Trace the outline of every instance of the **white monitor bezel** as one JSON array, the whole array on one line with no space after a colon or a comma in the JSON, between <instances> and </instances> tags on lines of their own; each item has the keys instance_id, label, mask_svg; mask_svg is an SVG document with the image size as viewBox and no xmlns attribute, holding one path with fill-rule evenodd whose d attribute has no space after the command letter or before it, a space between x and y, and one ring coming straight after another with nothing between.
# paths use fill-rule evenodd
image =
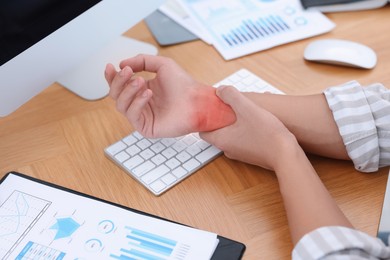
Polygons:
<instances>
[{"instance_id":1,"label":"white monitor bezel","mask_svg":"<svg viewBox=\"0 0 390 260\"><path fill-rule=\"evenodd\" d=\"M118 37L155 10L165 1L161 0L144 0L140 1L132 0L103 0L77 17L1 66L0 67L0 117L8 115L53 83L65 73L70 70L95 53L102 49L113 40Z\"/></svg>"}]
</instances>

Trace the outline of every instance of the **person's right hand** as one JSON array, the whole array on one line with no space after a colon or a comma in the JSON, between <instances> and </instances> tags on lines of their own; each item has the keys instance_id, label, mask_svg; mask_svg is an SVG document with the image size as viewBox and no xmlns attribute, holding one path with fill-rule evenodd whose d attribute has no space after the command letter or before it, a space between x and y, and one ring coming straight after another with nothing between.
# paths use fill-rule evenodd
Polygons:
<instances>
[{"instance_id":1,"label":"person's right hand","mask_svg":"<svg viewBox=\"0 0 390 260\"><path fill-rule=\"evenodd\" d=\"M216 94L227 104L231 106L236 115L236 123L211 132L206 132L200 133L201 138L222 150L227 157L233 159L259 166L275 171L280 164L284 167L288 161L290 155L296 152L302 150L295 137L284 125L281 121L272 114L254 103L233 87L229 86L222 86L217 89Z\"/></svg>"},{"instance_id":2,"label":"person's right hand","mask_svg":"<svg viewBox=\"0 0 390 260\"><path fill-rule=\"evenodd\" d=\"M138 56L125 60L120 63L120 72L117 71L112 64L108 64L105 71L105 76L107 81L110 86L110 91L109 95L116 101L118 111L124 114L130 122L143 136L151 138L164 137L175 137L193 132L206 131L210 131L231 124L235 121L235 116L230 107L221 101L215 94L215 88L201 83L195 80L171 59L163 57L146 55L138 55ZM143 71L155 73L155 77L149 80L141 77L135 77L134 73Z\"/></svg>"}]
</instances>

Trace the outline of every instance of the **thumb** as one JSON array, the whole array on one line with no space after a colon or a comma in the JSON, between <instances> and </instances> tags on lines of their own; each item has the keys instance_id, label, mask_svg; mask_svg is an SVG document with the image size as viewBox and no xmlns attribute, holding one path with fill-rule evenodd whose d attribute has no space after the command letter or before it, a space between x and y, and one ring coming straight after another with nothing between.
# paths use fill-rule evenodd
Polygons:
<instances>
[{"instance_id":1,"label":"thumb","mask_svg":"<svg viewBox=\"0 0 390 260\"><path fill-rule=\"evenodd\" d=\"M247 100L245 96L238 90L235 87L231 86L219 86L216 91L216 95L226 104L230 106L236 113L240 111L240 107L241 107L245 104L247 104Z\"/></svg>"},{"instance_id":2,"label":"thumb","mask_svg":"<svg viewBox=\"0 0 390 260\"><path fill-rule=\"evenodd\" d=\"M218 97L220 99L227 105L231 107L236 114L236 110L234 106L238 106L236 105L240 102L239 100L243 97L237 89L232 86L222 85L216 89L216 94ZM224 131L230 131L223 128L221 128L216 130L207 132L199 132L200 137L207 142L214 145L218 148L222 150L222 148L217 145L219 143L218 139L220 139L220 136L225 136Z\"/></svg>"},{"instance_id":3,"label":"thumb","mask_svg":"<svg viewBox=\"0 0 390 260\"><path fill-rule=\"evenodd\" d=\"M218 87L216 90L216 95L227 104L231 105L235 103L235 101L237 101L239 91L234 87L232 86L225 85Z\"/></svg>"}]
</instances>

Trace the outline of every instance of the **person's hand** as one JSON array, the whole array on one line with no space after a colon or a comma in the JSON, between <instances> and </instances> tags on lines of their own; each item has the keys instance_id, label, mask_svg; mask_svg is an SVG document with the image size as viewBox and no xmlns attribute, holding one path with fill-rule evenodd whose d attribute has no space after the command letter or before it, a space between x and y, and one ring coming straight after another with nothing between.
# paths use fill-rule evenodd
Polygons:
<instances>
[{"instance_id":1,"label":"person's hand","mask_svg":"<svg viewBox=\"0 0 390 260\"><path fill-rule=\"evenodd\" d=\"M120 72L117 71L112 64L108 64L105 71L105 76L110 88L109 95L116 101L117 109L127 117L130 122L143 136L151 138L162 137L175 137L193 132L206 131L210 131L231 124L235 121L235 116L230 107L221 101L215 94L215 88L200 83L195 80L171 59L157 56L143 55L138 56L125 60L120 63ZM147 80L141 77L134 76L134 73L143 71L157 73L153 79Z\"/></svg>"},{"instance_id":2,"label":"person's hand","mask_svg":"<svg viewBox=\"0 0 390 260\"><path fill-rule=\"evenodd\" d=\"M284 126L282 122L269 112L258 106L233 87L229 86L222 86L217 89L217 95L227 104L231 106L236 115L236 122L229 126L210 132L206 132L200 133L201 138L222 150L227 157L233 159L260 166L271 170L275 170L281 162L282 154L289 154L289 151L295 151L295 148L301 149L298 144L293 134Z\"/></svg>"}]
</instances>

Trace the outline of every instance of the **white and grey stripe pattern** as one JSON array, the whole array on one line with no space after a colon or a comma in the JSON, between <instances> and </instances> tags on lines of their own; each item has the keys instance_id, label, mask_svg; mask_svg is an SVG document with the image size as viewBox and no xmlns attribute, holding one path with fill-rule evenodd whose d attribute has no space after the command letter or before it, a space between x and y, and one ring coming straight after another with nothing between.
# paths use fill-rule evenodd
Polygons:
<instances>
[{"instance_id":1,"label":"white and grey stripe pattern","mask_svg":"<svg viewBox=\"0 0 390 260\"><path fill-rule=\"evenodd\" d=\"M302 260L321 259L325 260L334 259L390 259L390 247L388 247L379 239L357 230L345 227L337 226L330 227L321 227L307 234L298 242L293 251L292 256L292 260Z\"/></svg>"},{"instance_id":2,"label":"white and grey stripe pattern","mask_svg":"<svg viewBox=\"0 0 390 260\"><path fill-rule=\"evenodd\" d=\"M376 171L381 167L390 165L390 91L381 84L373 84L363 88L357 81L352 81L342 85L329 88L324 91L328 104L332 112L349 155L353 162L357 170L364 172L372 172Z\"/></svg>"}]
</instances>

